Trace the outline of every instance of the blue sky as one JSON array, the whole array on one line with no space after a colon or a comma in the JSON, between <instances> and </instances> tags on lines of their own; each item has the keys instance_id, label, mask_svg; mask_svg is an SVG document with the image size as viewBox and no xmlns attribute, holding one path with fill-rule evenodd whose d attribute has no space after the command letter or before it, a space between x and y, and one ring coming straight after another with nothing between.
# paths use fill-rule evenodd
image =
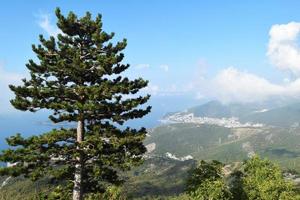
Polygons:
<instances>
[{"instance_id":1,"label":"blue sky","mask_svg":"<svg viewBox=\"0 0 300 200\"><path fill-rule=\"evenodd\" d=\"M295 0L233 1L208 1L142 0L114 1L110 0L86 1L45 1L11 1L1 2L0 23L1 27L0 36L0 88L2 95L0 99L0 112L10 112L8 100L12 97L7 88L7 83L17 83L21 77L26 76L25 64L29 58L34 58L31 48L31 44L38 44L38 34L43 34L47 37L56 31L54 11L56 7L60 7L63 13L72 11L81 16L88 10L93 14L101 13L103 16L104 30L116 32L116 39L128 38L128 46L125 52L126 60L132 66L128 73L131 78L141 76L150 80L150 85L147 91L155 97L165 97L170 101L170 97L179 98L185 97L195 103L210 99L217 99L225 102L247 102L264 101L275 96L287 98L299 98L300 90L300 51L298 47L298 35L300 31L300 1Z\"/></svg>"}]
</instances>

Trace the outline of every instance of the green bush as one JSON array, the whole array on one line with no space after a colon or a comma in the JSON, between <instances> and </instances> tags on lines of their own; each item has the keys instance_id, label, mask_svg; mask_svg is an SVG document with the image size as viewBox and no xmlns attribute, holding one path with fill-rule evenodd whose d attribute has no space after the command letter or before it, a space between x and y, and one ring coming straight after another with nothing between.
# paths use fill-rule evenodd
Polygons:
<instances>
[{"instance_id":1,"label":"green bush","mask_svg":"<svg viewBox=\"0 0 300 200\"><path fill-rule=\"evenodd\" d=\"M277 165L266 159L262 159L257 156L255 156L244 162L241 168L232 172L226 178L222 171L223 164L216 161L209 163L201 161L199 166L193 170L187 182L187 194L191 199L204 200L279 200L295 200L300 199L299 194L297 196L295 185L291 182L284 179L282 171Z\"/></svg>"}]
</instances>

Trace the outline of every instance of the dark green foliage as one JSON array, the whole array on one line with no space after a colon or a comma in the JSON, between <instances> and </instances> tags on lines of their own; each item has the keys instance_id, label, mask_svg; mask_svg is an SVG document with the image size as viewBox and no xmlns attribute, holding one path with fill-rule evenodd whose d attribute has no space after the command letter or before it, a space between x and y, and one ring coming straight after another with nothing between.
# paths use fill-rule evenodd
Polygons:
<instances>
[{"instance_id":1,"label":"dark green foliage","mask_svg":"<svg viewBox=\"0 0 300 200\"><path fill-rule=\"evenodd\" d=\"M8 144L14 148L6 150L0 155L0 161L16 163L14 167L0 168L0 174L15 176L23 175L34 180L47 176L54 180L64 180L65 184L61 186L64 190L63 194L68 194L73 184L75 164L79 162L77 158L81 158L80 162L83 167L83 190L85 194L104 191L109 184L118 184L122 182L118 175L118 171L129 169L133 166L141 163L143 154L146 150L143 144L146 132L144 128L138 130L129 128L119 128L123 123L131 119L140 118L150 112L151 106L144 109L139 105L145 104L151 96L135 96L139 90L147 86L148 82L142 79L131 80L121 75L130 65L121 63L124 57L122 52L128 43L124 40L115 44L111 43L114 33L108 34L102 30L102 20L99 14L94 21L89 13L79 19L72 11L65 18L57 8L56 13L58 20L57 24L63 34L45 39L41 34L39 38L41 44L31 46L39 61L30 60L26 66L31 74L29 79L23 79L23 85L19 86L10 85L11 90L16 94L15 98L11 102L14 107L19 110L35 112L44 108L53 112L49 117L54 123L65 122L77 122L81 121L84 125L82 142L78 142L76 138L76 129L67 129L53 130L38 136L24 138L19 134L7 139Z\"/></svg>"},{"instance_id":2,"label":"dark green foliage","mask_svg":"<svg viewBox=\"0 0 300 200\"><path fill-rule=\"evenodd\" d=\"M228 178L227 179L227 183L230 189L230 191L234 200L243 200L247 199L247 195L245 191L244 192L242 177L243 179L243 173L241 171L237 170L237 171L232 172Z\"/></svg>"},{"instance_id":3,"label":"dark green foliage","mask_svg":"<svg viewBox=\"0 0 300 200\"><path fill-rule=\"evenodd\" d=\"M209 163L205 161L201 160L198 166L190 172L190 175L188 179L187 180L187 192L191 193L196 191L198 188L204 181L209 180L213 181L216 180L221 179L223 175L222 174L222 170L223 164L215 160L210 163Z\"/></svg>"}]
</instances>

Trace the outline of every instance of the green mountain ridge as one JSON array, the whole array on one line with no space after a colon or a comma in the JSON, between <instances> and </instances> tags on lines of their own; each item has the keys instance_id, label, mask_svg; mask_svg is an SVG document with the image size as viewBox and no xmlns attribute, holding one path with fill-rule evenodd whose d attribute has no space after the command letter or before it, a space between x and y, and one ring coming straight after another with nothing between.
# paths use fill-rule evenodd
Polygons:
<instances>
[{"instance_id":1,"label":"green mountain ridge","mask_svg":"<svg viewBox=\"0 0 300 200\"><path fill-rule=\"evenodd\" d=\"M236 117L243 123L249 122L254 123L260 123L271 126L283 127L296 126L300 124L300 103L284 104L273 106L266 104L238 104L240 103L223 104L217 101L211 101L204 104L190 108L180 113L192 113L196 117L222 118ZM175 112L169 113L166 117L177 113Z\"/></svg>"}]
</instances>

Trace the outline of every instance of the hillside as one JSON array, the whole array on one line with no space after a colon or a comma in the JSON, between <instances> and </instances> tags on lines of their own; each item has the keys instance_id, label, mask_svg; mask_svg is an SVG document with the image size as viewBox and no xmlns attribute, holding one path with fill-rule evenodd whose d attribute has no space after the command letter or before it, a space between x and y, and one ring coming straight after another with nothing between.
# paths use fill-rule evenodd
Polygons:
<instances>
[{"instance_id":1,"label":"hillside","mask_svg":"<svg viewBox=\"0 0 300 200\"><path fill-rule=\"evenodd\" d=\"M163 155L169 154L178 157L190 156L197 160L204 159L216 159L226 163L243 160L255 153L259 154L264 157L267 157L277 162L286 169L294 169L300 172L300 130L299 126L300 120L300 104L274 105L267 107L267 104L223 104L216 101L212 101L202 105L190 108L182 112L177 112L166 115L163 121L166 123L151 130L150 135L146 140L146 145L150 144L152 154Z\"/></svg>"},{"instance_id":2,"label":"hillside","mask_svg":"<svg viewBox=\"0 0 300 200\"><path fill-rule=\"evenodd\" d=\"M164 155L168 152L178 157L182 157L190 155L196 160L205 159L216 159L227 163L228 162L240 161L246 159L250 154L257 153L264 157L265 156L279 163L286 168L294 169L300 172L300 136L298 128L292 128L288 129L280 128L235 128L233 129L210 125L180 124L170 124L156 128L146 140L146 144L155 144L155 149L152 153L160 155Z\"/></svg>"},{"instance_id":3,"label":"hillside","mask_svg":"<svg viewBox=\"0 0 300 200\"><path fill-rule=\"evenodd\" d=\"M162 156L152 156L147 158L143 164L127 173L121 175L126 180L123 191L129 199L152 199L158 197L163 199L172 196L180 194L184 191L186 178L190 169L196 166L196 160L179 161ZM8 177L0 177L0 200L11 200L13 196L15 200L29 200L36 199L40 193L48 193L56 184L45 178L35 183L27 179L21 177L13 178L9 178L4 186L3 183Z\"/></svg>"}]
</instances>

